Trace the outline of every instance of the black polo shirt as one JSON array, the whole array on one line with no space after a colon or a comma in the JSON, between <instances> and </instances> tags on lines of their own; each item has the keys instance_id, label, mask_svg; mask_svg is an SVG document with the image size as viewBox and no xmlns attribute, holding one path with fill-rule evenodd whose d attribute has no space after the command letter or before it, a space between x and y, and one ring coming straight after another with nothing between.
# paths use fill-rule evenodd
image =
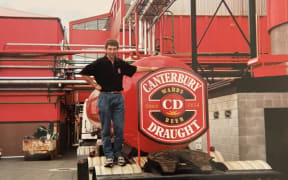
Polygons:
<instances>
[{"instance_id":1,"label":"black polo shirt","mask_svg":"<svg viewBox=\"0 0 288 180\"><path fill-rule=\"evenodd\" d=\"M98 84L101 85L102 89L101 91L119 91L123 90L122 84L123 76L126 75L131 77L136 71L138 67L131 65L119 58L115 58L114 63L114 64L105 56L103 57L98 59L92 63L86 66L80 73L80 74L88 76L92 76L93 75Z\"/></svg>"}]
</instances>

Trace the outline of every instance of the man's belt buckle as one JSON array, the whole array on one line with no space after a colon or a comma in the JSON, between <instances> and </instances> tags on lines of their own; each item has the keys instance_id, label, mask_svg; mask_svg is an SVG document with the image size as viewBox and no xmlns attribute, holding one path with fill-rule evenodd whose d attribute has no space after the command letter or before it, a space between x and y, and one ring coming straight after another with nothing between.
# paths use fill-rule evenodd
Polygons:
<instances>
[{"instance_id":1,"label":"man's belt buckle","mask_svg":"<svg viewBox=\"0 0 288 180\"><path fill-rule=\"evenodd\" d=\"M115 94L121 94L121 91L109 91L105 92L105 91L102 93Z\"/></svg>"},{"instance_id":2,"label":"man's belt buckle","mask_svg":"<svg viewBox=\"0 0 288 180\"><path fill-rule=\"evenodd\" d=\"M122 92L120 91L111 91L112 94L120 94Z\"/></svg>"}]
</instances>

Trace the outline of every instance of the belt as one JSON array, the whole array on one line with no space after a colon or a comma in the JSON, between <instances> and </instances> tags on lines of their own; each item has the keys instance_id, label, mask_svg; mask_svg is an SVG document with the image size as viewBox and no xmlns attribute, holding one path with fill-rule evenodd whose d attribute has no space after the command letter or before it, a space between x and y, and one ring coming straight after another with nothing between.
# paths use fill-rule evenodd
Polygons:
<instances>
[{"instance_id":1,"label":"belt","mask_svg":"<svg viewBox=\"0 0 288 180\"><path fill-rule=\"evenodd\" d=\"M121 91L101 91L101 93L108 94L121 94Z\"/></svg>"}]
</instances>

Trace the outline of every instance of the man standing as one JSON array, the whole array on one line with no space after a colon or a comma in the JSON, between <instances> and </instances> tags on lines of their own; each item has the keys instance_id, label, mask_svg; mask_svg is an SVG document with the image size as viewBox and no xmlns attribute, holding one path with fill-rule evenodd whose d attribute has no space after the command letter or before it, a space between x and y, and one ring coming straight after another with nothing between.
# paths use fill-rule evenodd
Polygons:
<instances>
[{"instance_id":1,"label":"man standing","mask_svg":"<svg viewBox=\"0 0 288 180\"><path fill-rule=\"evenodd\" d=\"M126 162L122 154L123 135L124 123L124 114L125 110L124 103L124 99L121 93L123 89L122 84L124 74L131 77L135 72L152 71L156 70L158 67L146 67L134 66L129 64L116 56L118 51L119 45L116 40L111 39L106 41L105 47L106 53L104 57L98 59L92 63L86 66L80 73L88 83L101 92L98 98L98 111L101 123L102 129L101 131L102 139L103 150L106 157L105 167L113 167L114 160L119 166L124 166ZM114 145L112 149L112 147L110 131L111 127L111 120L113 121L114 133ZM93 78L89 76L95 76ZM94 78L96 81L95 83Z\"/></svg>"}]
</instances>

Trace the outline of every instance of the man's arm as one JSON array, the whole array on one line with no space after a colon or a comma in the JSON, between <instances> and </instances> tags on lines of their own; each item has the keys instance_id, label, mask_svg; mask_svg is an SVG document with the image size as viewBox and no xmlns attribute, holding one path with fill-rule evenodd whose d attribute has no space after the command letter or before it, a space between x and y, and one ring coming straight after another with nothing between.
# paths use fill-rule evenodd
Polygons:
<instances>
[{"instance_id":1,"label":"man's arm","mask_svg":"<svg viewBox=\"0 0 288 180\"><path fill-rule=\"evenodd\" d=\"M88 84L92 85L95 89L100 91L102 88L101 86L94 81L94 78L89 77L91 76L82 75L82 76L86 81Z\"/></svg>"},{"instance_id":2,"label":"man's arm","mask_svg":"<svg viewBox=\"0 0 288 180\"><path fill-rule=\"evenodd\" d=\"M154 71L158 69L158 67L147 67L137 66L137 68L136 72L143 72L150 71Z\"/></svg>"}]
</instances>

